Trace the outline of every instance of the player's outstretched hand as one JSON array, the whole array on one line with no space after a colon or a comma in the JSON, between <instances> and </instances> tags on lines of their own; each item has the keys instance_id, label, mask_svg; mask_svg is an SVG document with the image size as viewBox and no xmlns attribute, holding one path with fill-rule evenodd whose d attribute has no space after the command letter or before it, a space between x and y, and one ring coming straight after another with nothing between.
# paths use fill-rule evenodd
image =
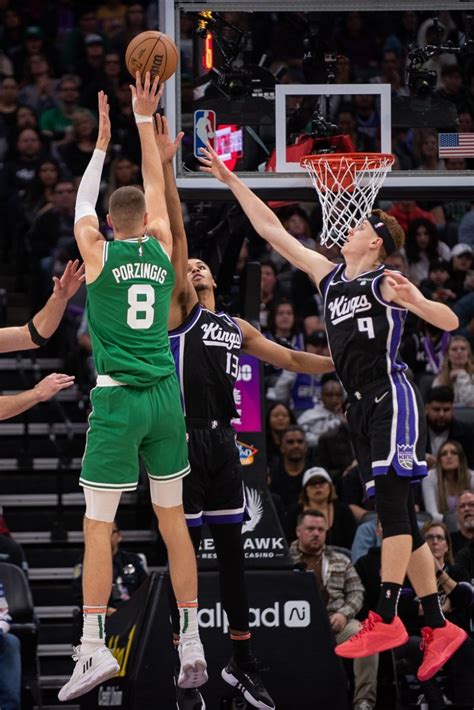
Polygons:
<instances>
[{"instance_id":1,"label":"player's outstretched hand","mask_svg":"<svg viewBox=\"0 0 474 710\"><path fill-rule=\"evenodd\" d=\"M198 158L201 163L200 171L209 173L215 176L220 182L227 183L233 174L224 164L220 159L218 155L208 142L206 148L199 148L203 156Z\"/></svg>"},{"instance_id":2,"label":"player's outstretched hand","mask_svg":"<svg viewBox=\"0 0 474 710\"><path fill-rule=\"evenodd\" d=\"M62 389L68 388L74 384L75 377L64 374L52 373L36 384L34 388L40 401L46 401L57 394Z\"/></svg>"},{"instance_id":3,"label":"player's outstretched hand","mask_svg":"<svg viewBox=\"0 0 474 710\"><path fill-rule=\"evenodd\" d=\"M424 297L415 285L408 280L405 276L397 272L385 272L385 277L390 288L394 290L399 300L403 301L405 303L414 305L421 302Z\"/></svg>"},{"instance_id":4,"label":"player's outstretched hand","mask_svg":"<svg viewBox=\"0 0 474 710\"><path fill-rule=\"evenodd\" d=\"M55 276L53 277L54 287L53 292L55 296L61 299L68 300L74 295L85 280L85 269L84 264L80 264L79 260L69 261L68 262L63 273L59 278Z\"/></svg>"},{"instance_id":5,"label":"player's outstretched hand","mask_svg":"<svg viewBox=\"0 0 474 710\"><path fill-rule=\"evenodd\" d=\"M136 86L130 85L132 96L132 105L134 113L141 116L153 116L157 110L164 88L164 84L159 85L159 77L157 74L151 83L150 72L146 72L144 85L142 83L140 74L137 70L136 75Z\"/></svg>"},{"instance_id":6,"label":"player's outstretched hand","mask_svg":"<svg viewBox=\"0 0 474 710\"><path fill-rule=\"evenodd\" d=\"M98 108L99 120L98 135L96 144L96 148L106 151L111 137L111 126L109 114L108 96L102 90L98 92Z\"/></svg>"},{"instance_id":7,"label":"player's outstretched hand","mask_svg":"<svg viewBox=\"0 0 474 710\"><path fill-rule=\"evenodd\" d=\"M176 154L183 137L184 137L184 132L180 132L173 142L171 139L169 133L169 127L166 117L156 113L155 119L156 125L155 135L156 137L156 141L161 157L162 163L172 162Z\"/></svg>"}]
</instances>

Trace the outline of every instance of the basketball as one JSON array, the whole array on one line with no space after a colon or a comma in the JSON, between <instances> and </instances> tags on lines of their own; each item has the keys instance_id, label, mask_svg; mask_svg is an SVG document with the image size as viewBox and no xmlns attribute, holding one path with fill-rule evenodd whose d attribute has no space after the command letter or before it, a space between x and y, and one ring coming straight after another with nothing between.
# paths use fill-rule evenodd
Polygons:
<instances>
[{"instance_id":1,"label":"basketball","mask_svg":"<svg viewBox=\"0 0 474 710\"><path fill-rule=\"evenodd\" d=\"M153 30L140 33L130 41L126 50L125 58L125 62L129 72L134 78L139 70L142 82L144 81L146 72L150 70L151 80L158 74L161 82L165 81L171 77L176 70L178 61L178 50L174 42L166 35L158 31Z\"/></svg>"}]
</instances>

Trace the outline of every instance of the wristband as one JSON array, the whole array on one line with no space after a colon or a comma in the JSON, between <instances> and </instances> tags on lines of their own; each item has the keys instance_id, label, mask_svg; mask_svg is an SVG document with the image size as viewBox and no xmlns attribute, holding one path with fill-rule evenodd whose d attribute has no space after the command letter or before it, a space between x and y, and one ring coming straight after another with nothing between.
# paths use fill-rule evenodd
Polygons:
<instances>
[{"instance_id":1,"label":"wristband","mask_svg":"<svg viewBox=\"0 0 474 710\"><path fill-rule=\"evenodd\" d=\"M153 123L153 117L134 113L135 121L138 126L138 124L147 123Z\"/></svg>"},{"instance_id":2,"label":"wristband","mask_svg":"<svg viewBox=\"0 0 474 710\"><path fill-rule=\"evenodd\" d=\"M40 335L36 328L32 318L27 324L28 329L32 340L36 345L40 346L44 346L48 341L49 337L46 338Z\"/></svg>"}]
</instances>

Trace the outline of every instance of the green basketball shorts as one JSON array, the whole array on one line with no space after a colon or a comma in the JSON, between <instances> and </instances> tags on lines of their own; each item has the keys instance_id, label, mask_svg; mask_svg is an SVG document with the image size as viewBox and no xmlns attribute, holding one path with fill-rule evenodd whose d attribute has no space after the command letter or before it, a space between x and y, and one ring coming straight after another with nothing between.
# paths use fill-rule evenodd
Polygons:
<instances>
[{"instance_id":1,"label":"green basketball shorts","mask_svg":"<svg viewBox=\"0 0 474 710\"><path fill-rule=\"evenodd\" d=\"M187 448L185 427L177 378L174 372L150 388L137 388L129 386L95 386L91 392L92 411L90 415L81 475L79 483L85 487L103 490L133 490L137 487L139 470L138 457L142 457L150 478L160 481L169 481L183 477L190 472ZM98 382L115 382L106 376L99 376Z\"/></svg>"}]
</instances>

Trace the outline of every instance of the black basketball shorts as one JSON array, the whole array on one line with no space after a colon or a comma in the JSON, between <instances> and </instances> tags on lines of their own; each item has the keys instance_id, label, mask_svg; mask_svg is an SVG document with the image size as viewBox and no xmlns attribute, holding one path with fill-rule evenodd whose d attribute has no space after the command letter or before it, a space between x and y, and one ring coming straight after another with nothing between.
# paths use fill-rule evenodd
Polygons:
<instances>
[{"instance_id":1,"label":"black basketball shorts","mask_svg":"<svg viewBox=\"0 0 474 710\"><path fill-rule=\"evenodd\" d=\"M417 389L407 378L404 372L399 372L381 380L377 380L367 385L359 391L350 394L347 416L350 433L357 460L365 482L368 496L374 495L374 477L386 474L392 467L397 475L417 481L428 474L425 459L426 433L426 424L422 399Z\"/></svg>"},{"instance_id":2,"label":"black basketball shorts","mask_svg":"<svg viewBox=\"0 0 474 710\"><path fill-rule=\"evenodd\" d=\"M242 473L239 454L235 440L235 431L229 426L212 428L188 428L188 452L191 471L183 480L183 502L186 520L189 527L199 526L204 522L215 524L242 523L245 516L245 508Z\"/></svg>"}]
</instances>

